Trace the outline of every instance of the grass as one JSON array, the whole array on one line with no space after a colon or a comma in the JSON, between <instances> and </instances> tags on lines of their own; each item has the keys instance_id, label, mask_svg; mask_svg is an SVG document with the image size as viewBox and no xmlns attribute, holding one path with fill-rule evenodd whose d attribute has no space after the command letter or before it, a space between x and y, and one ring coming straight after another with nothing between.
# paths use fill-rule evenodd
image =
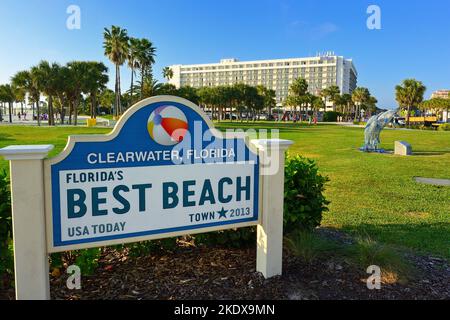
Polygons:
<instances>
[{"instance_id":1,"label":"grass","mask_svg":"<svg viewBox=\"0 0 450 320\"><path fill-rule=\"evenodd\" d=\"M323 225L340 229L354 235L366 234L375 242L422 253L440 256L450 260L450 187L437 187L429 185L417 184L413 179L414 175L434 178L450 178L450 132L445 132L410 130L384 130L381 135L382 147L392 151L395 140L404 140L411 143L415 156L404 157L387 154L368 154L359 152L357 148L361 146L363 141L363 129L331 125L308 126L290 123L280 123L258 122L254 123L224 122L216 125L220 129L232 128L255 129L279 129L281 138L296 141L290 151L316 160L322 173L328 175L331 180L327 187L326 196L331 202L329 212L324 215ZM55 148L50 155L55 155L63 149L68 135L74 134L107 133L110 129L104 128L68 128L43 128L19 126L0 126L0 147L15 144L54 144ZM7 168L7 162L0 159L0 168Z\"/></svg>"}]
</instances>

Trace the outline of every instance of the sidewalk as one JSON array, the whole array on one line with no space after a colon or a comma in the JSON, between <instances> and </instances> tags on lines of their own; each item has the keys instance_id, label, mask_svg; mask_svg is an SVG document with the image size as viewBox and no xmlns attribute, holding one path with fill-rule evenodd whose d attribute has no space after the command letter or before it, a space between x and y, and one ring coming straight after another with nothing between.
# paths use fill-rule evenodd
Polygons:
<instances>
[{"instance_id":1,"label":"sidewalk","mask_svg":"<svg viewBox=\"0 0 450 320\"><path fill-rule=\"evenodd\" d=\"M31 116L25 120L24 119L20 119L16 116L13 116L12 120L13 120L12 124L9 123L9 116L3 116L3 122L0 122L0 125L24 125L37 126L38 123L37 120L31 120ZM115 125L115 121L111 121L107 119L101 117L97 117L97 127L111 127ZM90 118L89 116L78 116L78 126L86 126L86 120ZM57 126L69 126L67 123L68 118L66 116L65 120L65 124L63 125L60 124L59 120L55 120ZM41 126L47 126L48 122L47 120L41 120Z\"/></svg>"}]
</instances>

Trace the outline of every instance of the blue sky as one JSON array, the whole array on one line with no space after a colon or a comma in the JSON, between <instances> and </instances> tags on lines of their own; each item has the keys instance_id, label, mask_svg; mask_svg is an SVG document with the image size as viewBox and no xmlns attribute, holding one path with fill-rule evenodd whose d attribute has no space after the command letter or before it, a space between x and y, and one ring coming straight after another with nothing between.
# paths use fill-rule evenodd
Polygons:
<instances>
[{"instance_id":1,"label":"blue sky","mask_svg":"<svg viewBox=\"0 0 450 320\"><path fill-rule=\"evenodd\" d=\"M394 86L406 78L413 77L423 81L428 88L427 98L433 90L450 88L450 0L348 0L344 1L328 0L298 0L294 1L256 0L145 0L97 0L93 1L85 0L0 0L0 83L5 83L17 71L28 68L43 59L63 63L73 60L103 60L110 68L110 78L114 79L112 66L103 55L102 40L103 28L115 24L126 28L131 36L150 38L157 48L157 56L154 74L162 82L161 70L165 65L216 62L222 58L231 57L246 60L299 57L315 54L320 51L332 51L349 58L353 58L359 74L358 84L369 88L378 99L381 107L395 107ZM382 30L369 30L366 26L367 15L366 10L371 3L381 7ZM67 7L73 3L81 8L81 30L70 30L66 29ZM130 74L125 66L122 70L122 89L129 87Z\"/></svg>"}]
</instances>

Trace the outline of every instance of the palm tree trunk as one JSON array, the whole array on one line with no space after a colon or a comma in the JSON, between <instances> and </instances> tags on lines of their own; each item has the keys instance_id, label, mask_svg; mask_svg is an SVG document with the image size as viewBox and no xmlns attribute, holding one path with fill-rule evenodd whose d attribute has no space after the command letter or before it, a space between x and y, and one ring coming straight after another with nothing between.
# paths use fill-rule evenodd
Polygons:
<instances>
[{"instance_id":1,"label":"palm tree trunk","mask_svg":"<svg viewBox=\"0 0 450 320\"><path fill-rule=\"evenodd\" d=\"M133 92L134 76L134 68L132 68L131 71L131 77L130 94L130 106L133 105Z\"/></svg>"},{"instance_id":2,"label":"palm tree trunk","mask_svg":"<svg viewBox=\"0 0 450 320\"><path fill-rule=\"evenodd\" d=\"M40 111L39 100L37 100L36 105L37 117L37 121L39 127L41 125L40 116Z\"/></svg>"},{"instance_id":3,"label":"palm tree trunk","mask_svg":"<svg viewBox=\"0 0 450 320\"><path fill-rule=\"evenodd\" d=\"M79 103L78 98L74 101L73 109L74 115L74 125L77 126L77 122L78 110Z\"/></svg>"},{"instance_id":4,"label":"palm tree trunk","mask_svg":"<svg viewBox=\"0 0 450 320\"><path fill-rule=\"evenodd\" d=\"M51 126L54 124L53 121L53 100L51 95L49 95L48 100L48 125Z\"/></svg>"},{"instance_id":5,"label":"palm tree trunk","mask_svg":"<svg viewBox=\"0 0 450 320\"><path fill-rule=\"evenodd\" d=\"M410 127L410 108L412 107L408 106L407 108L406 121L406 126L409 127Z\"/></svg>"},{"instance_id":6,"label":"palm tree trunk","mask_svg":"<svg viewBox=\"0 0 450 320\"><path fill-rule=\"evenodd\" d=\"M73 101L69 100L69 108L68 123L70 125L72 124L72 120L73 108Z\"/></svg>"},{"instance_id":7,"label":"palm tree trunk","mask_svg":"<svg viewBox=\"0 0 450 320\"><path fill-rule=\"evenodd\" d=\"M116 64L116 81L114 89L116 96L115 95L114 106L114 117L118 117L119 115L119 88L118 84L119 82L118 78L119 74L119 65Z\"/></svg>"},{"instance_id":8,"label":"palm tree trunk","mask_svg":"<svg viewBox=\"0 0 450 320\"><path fill-rule=\"evenodd\" d=\"M61 111L60 124L63 125L64 125L65 117L65 101L64 99L60 99L61 101Z\"/></svg>"},{"instance_id":9,"label":"palm tree trunk","mask_svg":"<svg viewBox=\"0 0 450 320\"><path fill-rule=\"evenodd\" d=\"M96 119L97 114L96 109L96 95L95 93L91 93L91 117L92 119Z\"/></svg>"},{"instance_id":10,"label":"palm tree trunk","mask_svg":"<svg viewBox=\"0 0 450 320\"><path fill-rule=\"evenodd\" d=\"M144 78L144 69L142 66L141 71L141 85L140 96L140 100L144 99L143 98L143 94Z\"/></svg>"},{"instance_id":11,"label":"palm tree trunk","mask_svg":"<svg viewBox=\"0 0 450 320\"><path fill-rule=\"evenodd\" d=\"M13 109L12 102L8 102L9 116L9 122L12 123L12 115Z\"/></svg>"},{"instance_id":12,"label":"palm tree trunk","mask_svg":"<svg viewBox=\"0 0 450 320\"><path fill-rule=\"evenodd\" d=\"M120 70L120 66L118 66L118 107L119 115L120 117L123 113L123 111L121 103L121 83Z\"/></svg>"}]
</instances>

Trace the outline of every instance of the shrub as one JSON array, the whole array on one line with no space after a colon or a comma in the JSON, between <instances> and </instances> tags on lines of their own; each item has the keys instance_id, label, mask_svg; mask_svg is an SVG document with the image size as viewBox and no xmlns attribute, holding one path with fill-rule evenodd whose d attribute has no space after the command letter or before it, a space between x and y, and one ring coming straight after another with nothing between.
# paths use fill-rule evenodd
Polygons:
<instances>
[{"instance_id":1,"label":"shrub","mask_svg":"<svg viewBox=\"0 0 450 320\"><path fill-rule=\"evenodd\" d=\"M0 171L0 275L11 274L13 273L13 263L12 240L12 227L11 204L10 186L9 179L5 170L2 171Z\"/></svg>"},{"instance_id":2,"label":"shrub","mask_svg":"<svg viewBox=\"0 0 450 320\"><path fill-rule=\"evenodd\" d=\"M149 241L138 242L125 245L124 247L128 248L130 255L135 257L143 255L147 255L155 252L164 251L169 251L175 249L177 244L177 240L176 236L171 238L168 238Z\"/></svg>"},{"instance_id":3,"label":"shrub","mask_svg":"<svg viewBox=\"0 0 450 320\"><path fill-rule=\"evenodd\" d=\"M218 246L216 245L238 248L253 244L256 240L256 227L247 227L243 228L226 230L208 233L198 234L194 236L195 242L197 245Z\"/></svg>"},{"instance_id":4,"label":"shrub","mask_svg":"<svg viewBox=\"0 0 450 320\"><path fill-rule=\"evenodd\" d=\"M323 117L323 121L326 122L337 122L337 119L339 115L339 113L334 111L328 111L324 113Z\"/></svg>"},{"instance_id":5,"label":"shrub","mask_svg":"<svg viewBox=\"0 0 450 320\"><path fill-rule=\"evenodd\" d=\"M439 131L450 131L450 123L447 123L440 125L438 128Z\"/></svg>"},{"instance_id":6,"label":"shrub","mask_svg":"<svg viewBox=\"0 0 450 320\"><path fill-rule=\"evenodd\" d=\"M325 184L329 181L328 177L323 176L318 173L318 167L314 161L297 155L297 156L287 158L285 169L284 202L284 231L288 233L298 230L311 230L320 225L323 212L328 211L327 205L330 203L325 198L323 194Z\"/></svg>"},{"instance_id":7,"label":"shrub","mask_svg":"<svg viewBox=\"0 0 450 320\"><path fill-rule=\"evenodd\" d=\"M299 230L311 230L320 225L322 217L322 213L327 210L328 202L323 195L325 183L329 180L318 173L318 169L315 162L306 158L299 156L295 156L286 158L285 173L284 210L284 232L287 234ZM234 247L238 247L255 244L256 238L256 227L249 227L232 230L227 230L210 233L200 234L194 236L196 244L213 245L224 245Z\"/></svg>"}]
</instances>

